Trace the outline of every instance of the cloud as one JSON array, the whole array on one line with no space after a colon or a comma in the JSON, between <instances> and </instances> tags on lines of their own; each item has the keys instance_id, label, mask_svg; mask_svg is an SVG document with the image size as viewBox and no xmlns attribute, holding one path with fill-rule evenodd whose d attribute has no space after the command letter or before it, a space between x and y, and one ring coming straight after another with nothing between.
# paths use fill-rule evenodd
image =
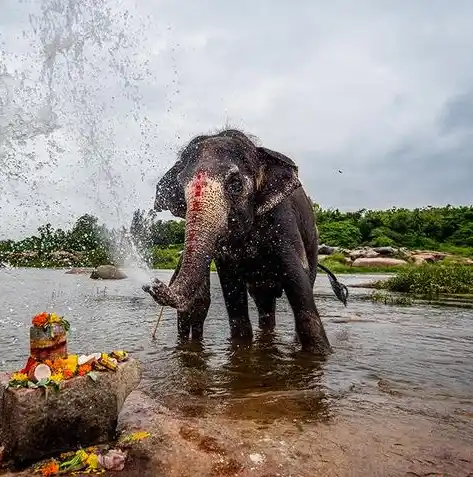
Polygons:
<instances>
[{"instance_id":1,"label":"cloud","mask_svg":"<svg viewBox=\"0 0 473 477\"><path fill-rule=\"evenodd\" d=\"M128 224L134 209L151 207L155 182L174 161L178 150L194 135L230 124L257 136L264 145L288 154L299 164L301 177L309 195L324 206L348 209L471 203L472 162L473 59L471 55L473 6L469 1L456 1L454 9L446 1L413 2L298 2L294 4L280 1L200 2L169 1L123 2L106 13L107 2L85 1L82 13L71 18L74 28L68 29L64 18L50 12L55 32L48 23L43 38L59 38L52 88L55 93L52 110L62 127L47 137L37 136L19 149L36 155L22 156L18 150L19 164L10 163L0 171L0 237L16 237L31 233L46 220L59 227L71 223L82 213L91 212L110 225ZM13 105L29 117L37 116L48 97L48 90L40 75L44 57L39 37L32 32L28 14L41 15L37 3L8 1L0 22L5 68L18 81L23 73L20 100ZM76 20L91 14L110 31L100 36L100 46L89 22Z\"/></svg>"}]
</instances>

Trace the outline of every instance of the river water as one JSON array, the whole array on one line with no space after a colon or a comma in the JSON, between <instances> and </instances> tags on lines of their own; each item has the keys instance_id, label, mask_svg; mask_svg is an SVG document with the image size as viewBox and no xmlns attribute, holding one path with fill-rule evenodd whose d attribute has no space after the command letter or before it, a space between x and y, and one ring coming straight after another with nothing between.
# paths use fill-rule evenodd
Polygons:
<instances>
[{"instance_id":1,"label":"river water","mask_svg":"<svg viewBox=\"0 0 473 477\"><path fill-rule=\"evenodd\" d=\"M369 406L392 406L446 419L460 416L473 417L473 310L450 307L435 307L427 304L405 307L373 303L368 297L371 290L351 287L347 309L335 299L325 276L319 275L315 289L316 300L334 352L324 363L301 353L294 337L294 323L292 313L285 298L278 303L277 330L272 337L263 337L258 333L255 307L250 299L250 308L255 334L253 346L233 347L228 339L229 329L217 276L212 274L212 304L205 324L204 339L201 344L182 344L177 342L175 313L170 309L165 311L154 341L151 336L160 309L140 288L146 278L132 274L133 278L117 281L93 281L86 275L67 275L63 270L16 269L0 269L0 371L11 371L22 367L28 354L30 321L33 315L44 310L61 313L70 321L69 352L84 353L125 349L140 360L143 366L142 389L165 404L192 416L224 413L232 417L267 420L278 417L307 421L322 420L339 412L363 412ZM371 276L341 275L340 280L348 285L373 280ZM153 275L168 282L172 271L153 271Z\"/></svg>"}]
</instances>

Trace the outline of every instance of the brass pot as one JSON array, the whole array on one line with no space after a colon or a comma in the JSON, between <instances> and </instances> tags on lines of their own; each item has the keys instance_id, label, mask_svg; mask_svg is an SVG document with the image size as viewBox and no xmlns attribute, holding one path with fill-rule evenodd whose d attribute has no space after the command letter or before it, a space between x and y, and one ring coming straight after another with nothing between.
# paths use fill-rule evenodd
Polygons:
<instances>
[{"instance_id":1,"label":"brass pot","mask_svg":"<svg viewBox=\"0 0 473 477\"><path fill-rule=\"evenodd\" d=\"M56 323L51 325L46 329L32 326L30 329L30 356L40 361L48 360L53 360L59 358L67 358L67 334L62 325Z\"/></svg>"}]
</instances>

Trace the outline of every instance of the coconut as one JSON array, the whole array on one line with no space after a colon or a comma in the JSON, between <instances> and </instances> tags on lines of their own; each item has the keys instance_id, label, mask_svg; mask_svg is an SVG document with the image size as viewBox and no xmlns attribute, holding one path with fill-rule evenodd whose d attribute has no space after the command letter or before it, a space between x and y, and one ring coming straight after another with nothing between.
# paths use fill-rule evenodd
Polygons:
<instances>
[{"instance_id":1,"label":"coconut","mask_svg":"<svg viewBox=\"0 0 473 477\"><path fill-rule=\"evenodd\" d=\"M78 361L78 365L80 366L88 364L90 364L90 365L96 361L96 354L92 354L90 355L83 355L79 356Z\"/></svg>"},{"instance_id":2,"label":"coconut","mask_svg":"<svg viewBox=\"0 0 473 477\"><path fill-rule=\"evenodd\" d=\"M34 369L33 375L34 379L38 382L40 381L49 379L51 376L51 370L49 366L43 363L39 363Z\"/></svg>"}]
</instances>

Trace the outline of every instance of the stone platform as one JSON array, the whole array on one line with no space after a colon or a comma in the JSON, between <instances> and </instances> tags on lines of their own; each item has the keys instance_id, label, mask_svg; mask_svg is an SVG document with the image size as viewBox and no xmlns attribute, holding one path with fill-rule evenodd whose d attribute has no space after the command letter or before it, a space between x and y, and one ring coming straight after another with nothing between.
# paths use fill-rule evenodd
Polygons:
<instances>
[{"instance_id":1,"label":"stone platform","mask_svg":"<svg viewBox=\"0 0 473 477\"><path fill-rule=\"evenodd\" d=\"M59 453L107 442L115 437L118 416L128 395L137 387L141 379L141 368L138 360L130 359L119 364L117 371L97 372L96 382L87 376L79 376L63 382L59 391L55 391L52 387L34 389L23 388L17 389L5 389L9 379L9 374L0 375L0 451L3 446L3 461L12 461L17 464L23 464Z\"/></svg>"}]
</instances>

